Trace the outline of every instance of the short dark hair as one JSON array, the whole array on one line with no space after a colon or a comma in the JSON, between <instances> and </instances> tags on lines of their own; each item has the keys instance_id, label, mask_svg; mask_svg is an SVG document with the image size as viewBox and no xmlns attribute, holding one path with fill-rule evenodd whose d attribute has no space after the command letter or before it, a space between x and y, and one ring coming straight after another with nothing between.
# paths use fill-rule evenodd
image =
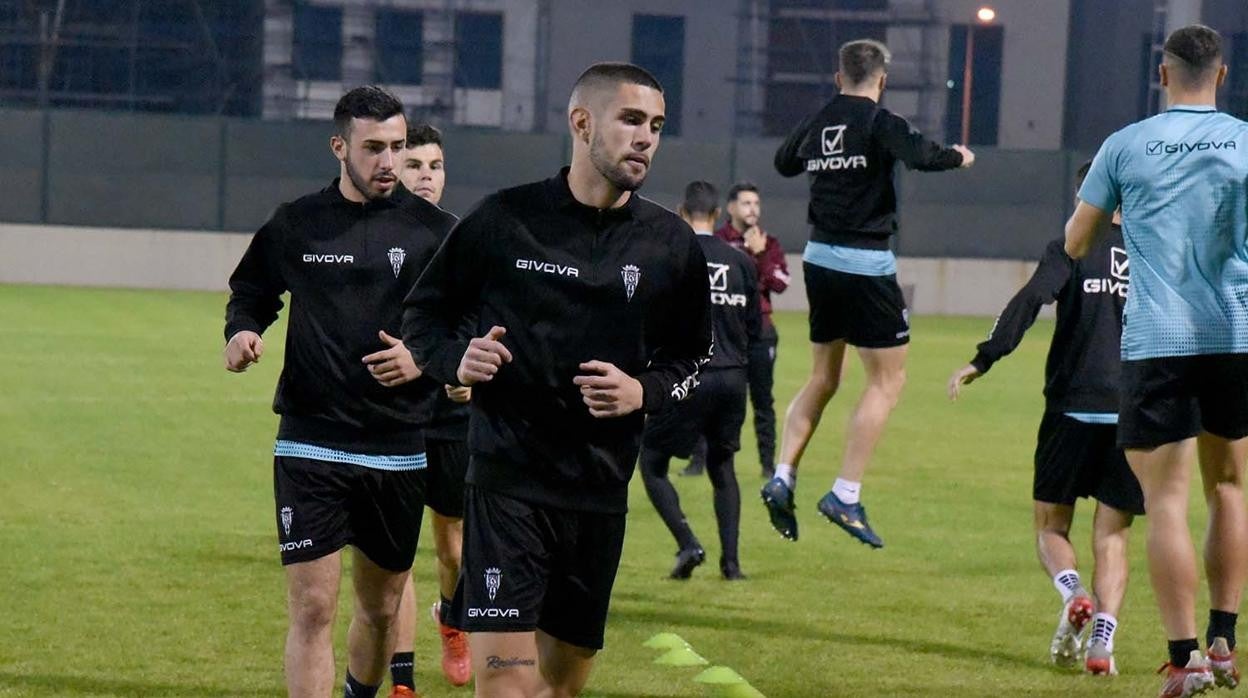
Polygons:
<instances>
[{"instance_id":1,"label":"short dark hair","mask_svg":"<svg viewBox=\"0 0 1248 698\"><path fill-rule=\"evenodd\" d=\"M337 133L344 139L348 139L352 118L360 118L379 121L384 121L396 115L402 114L404 110L402 103L393 95L377 85L367 85L354 88L342 96L336 104L333 116Z\"/></svg>"},{"instance_id":2,"label":"short dark hair","mask_svg":"<svg viewBox=\"0 0 1248 698\"><path fill-rule=\"evenodd\" d=\"M1086 177L1092 165L1092 160L1087 160L1076 170L1076 193L1081 188Z\"/></svg>"},{"instance_id":3,"label":"short dark hair","mask_svg":"<svg viewBox=\"0 0 1248 698\"><path fill-rule=\"evenodd\" d=\"M590 65L578 78L573 87L571 101L576 102L579 94L587 90L594 90L606 87L614 87L620 84L635 84L654 89L662 93L663 89L656 77L645 69L631 63L619 62L601 62Z\"/></svg>"},{"instance_id":4,"label":"short dark hair","mask_svg":"<svg viewBox=\"0 0 1248 698\"><path fill-rule=\"evenodd\" d=\"M842 45L839 50L839 68L844 80L853 85L861 85L878 72L886 72L888 64L891 60L891 54L886 46L881 42L870 39L852 40Z\"/></svg>"},{"instance_id":5,"label":"short dark hair","mask_svg":"<svg viewBox=\"0 0 1248 698\"><path fill-rule=\"evenodd\" d=\"M1168 36L1163 47L1167 66L1172 69L1172 75L1184 86L1198 86L1204 84L1222 64L1222 39L1217 31L1205 25L1194 24L1177 29Z\"/></svg>"},{"instance_id":6,"label":"short dark hair","mask_svg":"<svg viewBox=\"0 0 1248 698\"><path fill-rule=\"evenodd\" d=\"M441 131L429 123L420 123L409 127L407 131L407 138L406 147L411 148L432 144L442 148L443 146Z\"/></svg>"},{"instance_id":7,"label":"short dark hair","mask_svg":"<svg viewBox=\"0 0 1248 698\"><path fill-rule=\"evenodd\" d=\"M759 188L753 182L743 181L734 184L728 191L727 196L727 200L731 202L736 201L740 193L747 192L752 192L759 195Z\"/></svg>"},{"instance_id":8,"label":"short dark hair","mask_svg":"<svg viewBox=\"0 0 1248 698\"><path fill-rule=\"evenodd\" d=\"M689 183L685 189L683 202L681 207L686 214L693 216L709 216L718 209L718 193L713 184L705 181L698 180Z\"/></svg>"}]
</instances>

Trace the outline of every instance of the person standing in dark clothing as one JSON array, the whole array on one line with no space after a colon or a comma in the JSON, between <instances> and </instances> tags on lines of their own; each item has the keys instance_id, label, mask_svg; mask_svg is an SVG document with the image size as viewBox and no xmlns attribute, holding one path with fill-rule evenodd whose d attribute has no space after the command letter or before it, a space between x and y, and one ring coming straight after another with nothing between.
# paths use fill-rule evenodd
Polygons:
<instances>
[{"instance_id":1,"label":"person standing in dark clothing","mask_svg":"<svg viewBox=\"0 0 1248 698\"><path fill-rule=\"evenodd\" d=\"M500 191L482 201L451 233L407 299L403 333L420 366L437 381L474 387L469 435L470 462L466 480L462 568L448 620L469 633L477 696L497 697L578 694L602 645L610 597L622 549L629 483L638 455L644 416L688 397L711 350L710 301L705 259L692 230L673 213L635 194L648 173L664 121L663 89L648 72L627 63L599 63L585 70L573 88L567 114L573 145L572 163L550 179ZM468 314L477 317L475 339L461 340L457 329Z\"/></svg>"},{"instance_id":2,"label":"person standing in dark clothing","mask_svg":"<svg viewBox=\"0 0 1248 698\"><path fill-rule=\"evenodd\" d=\"M744 252L754 261L759 284L762 330L761 341L753 346L748 368L750 400L754 413L754 427L762 477L767 480L775 476L775 451L774 368L777 357L778 335L772 317L771 293L782 293L787 289L790 279L784 253L778 241L760 227L761 201L757 186L746 181L732 185L727 196L728 220L714 232L717 237ZM688 466L681 471L682 476L700 476L705 470L707 447L705 440L700 439L694 449Z\"/></svg>"},{"instance_id":3,"label":"person standing in dark clothing","mask_svg":"<svg viewBox=\"0 0 1248 698\"><path fill-rule=\"evenodd\" d=\"M727 198L728 219L715 233L718 237L747 252L756 265L762 321L761 340L754 348L749 361L750 401L754 411L754 425L762 476L768 480L775 475L776 422L774 403L774 368L778 353L778 334L772 316L772 293L781 294L787 289L790 279L785 255L778 240L761 227L761 195L756 185L745 181L730 187Z\"/></svg>"},{"instance_id":4,"label":"person standing in dark clothing","mask_svg":"<svg viewBox=\"0 0 1248 698\"><path fill-rule=\"evenodd\" d=\"M1116 441L1122 316L1129 285L1129 267L1118 214L1112 229L1084 259L1072 260L1064 251L1064 237L1051 241L1031 278L1006 306L970 363L952 374L948 386L949 399L957 399L962 386L970 384L1017 347L1043 305L1057 302L1057 327L1050 342L1044 392L1047 407L1040 426L1035 456L1033 492L1036 545L1039 560L1064 602L1050 647L1051 660L1060 666L1073 666L1083 654L1086 670L1095 674L1117 674L1113 653L1115 633L1128 579L1128 532L1134 516L1144 514L1143 493ZM1096 501L1092 541L1095 601L1085 588L1076 569L1076 554L1069 538L1077 498L1091 497ZM1080 646L1080 636L1089 619L1094 623L1084 648ZM1092 163L1088 162L1077 173L1080 186Z\"/></svg>"},{"instance_id":5,"label":"person standing in dark clothing","mask_svg":"<svg viewBox=\"0 0 1248 698\"><path fill-rule=\"evenodd\" d=\"M740 447L740 431L744 422L748 362L760 340L759 292L753 260L713 235L711 228L718 215L718 196L712 184L697 180L687 186L679 214L693 228L706 258L713 316L715 350L709 364L700 372L698 389L690 399L672 405L648 418L643 434L640 466L647 494L679 546L671 578L686 580L706 556L681 509L678 495L667 477L670 457L687 457L697 441L707 444L707 470L714 490L714 505L721 544L720 571L725 580L744 579L738 556L740 494L734 469L733 455Z\"/></svg>"},{"instance_id":6,"label":"person standing in dark clothing","mask_svg":"<svg viewBox=\"0 0 1248 698\"><path fill-rule=\"evenodd\" d=\"M862 481L871 457L904 387L909 330L908 313L896 276L896 260L888 244L897 227L894 169L899 161L916 170L938 171L971 166L975 156L963 146L944 147L924 137L901 118L878 105L887 81L888 49L876 40L856 40L843 45L839 50L840 68L835 77L840 94L798 125L776 152L775 167L782 176L809 175L811 239L803 255L813 355L812 374L788 407L776 475L760 492L774 528L790 541L798 538L794 499L797 467L825 407L838 389L847 345L855 347L865 369L867 386L850 417L839 474L831 490L820 499L816 507L824 516L854 538L877 549L884 543L871 527L860 499Z\"/></svg>"},{"instance_id":7,"label":"person standing in dark clothing","mask_svg":"<svg viewBox=\"0 0 1248 698\"><path fill-rule=\"evenodd\" d=\"M423 504L424 430L428 417L428 389L415 380L422 374L401 340L402 302L455 219L404 188L397 178L407 130L401 103L378 87L352 89L337 103L331 149L340 162L340 177L324 190L282 205L255 235L229 281L231 293L226 312L225 366L238 373L263 357L262 333L276 320L286 291L291 297L284 363L273 407L281 417L274 452L275 518L288 585L290 622L284 657L289 695L324 698L330 695L335 674L332 633L338 602L342 547L353 546L352 573L356 605L349 633L345 695L352 698L374 697L385 675L400 595L415 553Z\"/></svg>"}]
</instances>

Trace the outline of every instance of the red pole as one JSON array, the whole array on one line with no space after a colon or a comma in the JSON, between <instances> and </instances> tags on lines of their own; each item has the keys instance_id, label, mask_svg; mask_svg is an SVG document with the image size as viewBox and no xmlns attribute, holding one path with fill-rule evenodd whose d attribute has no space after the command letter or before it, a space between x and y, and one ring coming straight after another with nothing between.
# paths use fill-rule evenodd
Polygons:
<instances>
[{"instance_id":1,"label":"red pole","mask_svg":"<svg viewBox=\"0 0 1248 698\"><path fill-rule=\"evenodd\" d=\"M973 33L974 23L967 23L966 45L963 82L961 125L961 145L968 145L970 136L971 108L971 99L973 80Z\"/></svg>"}]
</instances>

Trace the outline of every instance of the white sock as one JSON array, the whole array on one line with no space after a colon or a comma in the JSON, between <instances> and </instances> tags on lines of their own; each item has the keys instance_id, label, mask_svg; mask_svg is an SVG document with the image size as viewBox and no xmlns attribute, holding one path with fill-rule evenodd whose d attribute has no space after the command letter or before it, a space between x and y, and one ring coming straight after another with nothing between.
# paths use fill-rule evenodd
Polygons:
<instances>
[{"instance_id":1,"label":"white sock","mask_svg":"<svg viewBox=\"0 0 1248 698\"><path fill-rule=\"evenodd\" d=\"M784 463L776 464L775 471L775 476L783 481L790 490L795 489L795 473L793 468L790 464Z\"/></svg>"},{"instance_id":2,"label":"white sock","mask_svg":"<svg viewBox=\"0 0 1248 698\"><path fill-rule=\"evenodd\" d=\"M1067 569L1059 572L1053 578L1054 585L1061 595L1064 603L1069 601L1076 591L1082 587L1078 572L1073 569Z\"/></svg>"},{"instance_id":3,"label":"white sock","mask_svg":"<svg viewBox=\"0 0 1248 698\"><path fill-rule=\"evenodd\" d=\"M1091 633L1089 636L1089 645L1093 642L1100 642L1104 643L1107 649L1112 652L1114 635L1116 630L1117 622L1115 617L1106 613L1096 613L1093 618L1093 623Z\"/></svg>"},{"instance_id":4,"label":"white sock","mask_svg":"<svg viewBox=\"0 0 1248 698\"><path fill-rule=\"evenodd\" d=\"M850 481L845 479L837 478L832 489L833 492L840 501L849 505L857 504L860 500L861 482Z\"/></svg>"}]
</instances>

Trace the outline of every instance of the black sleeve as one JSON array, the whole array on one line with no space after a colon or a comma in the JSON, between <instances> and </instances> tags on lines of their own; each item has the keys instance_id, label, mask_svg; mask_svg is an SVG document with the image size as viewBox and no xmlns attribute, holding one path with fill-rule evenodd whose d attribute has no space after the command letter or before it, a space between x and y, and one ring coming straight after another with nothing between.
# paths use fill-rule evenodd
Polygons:
<instances>
[{"instance_id":1,"label":"black sleeve","mask_svg":"<svg viewBox=\"0 0 1248 698\"><path fill-rule=\"evenodd\" d=\"M712 339L710 293L706 261L694 235L690 230L684 267L667 311L652 334L654 350L647 368L636 377L643 387L643 410L648 413L657 412L669 403L685 399L697 383L698 370L709 360Z\"/></svg>"},{"instance_id":2,"label":"black sleeve","mask_svg":"<svg viewBox=\"0 0 1248 698\"><path fill-rule=\"evenodd\" d=\"M281 297L288 287L282 275L281 260L284 234L287 224L285 206L278 208L270 219L254 235L246 251L229 279L230 296L226 309L225 338L227 342L240 331L251 331L261 335L278 317L278 311L284 306Z\"/></svg>"},{"instance_id":3,"label":"black sleeve","mask_svg":"<svg viewBox=\"0 0 1248 698\"><path fill-rule=\"evenodd\" d=\"M977 353L970 363L982 374L987 372L995 362L1007 355L1017 347L1025 333L1033 324L1041 307L1054 301L1072 277L1074 263L1064 251L1062 241L1057 239L1048 245L1044 256L1030 279L1008 303L997 319L987 339L977 346Z\"/></svg>"},{"instance_id":4,"label":"black sleeve","mask_svg":"<svg viewBox=\"0 0 1248 698\"><path fill-rule=\"evenodd\" d=\"M804 160L800 158L798 152L819 114L819 112L804 119L793 130L779 147L775 155L774 162L775 169L783 176L788 177L796 176L805 172L805 165Z\"/></svg>"},{"instance_id":5,"label":"black sleeve","mask_svg":"<svg viewBox=\"0 0 1248 698\"><path fill-rule=\"evenodd\" d=\"M963 159L961 153L931 140L915 129L902 117L883 111L878 116L876 135L878 141L898 160L906 164L909 169L923 171L941 171L953 169L961 166Z\"/></svg>"},{"instance_id":6,"label":"black sleeve","mask_svg":"<svg viewBox=\"0 0 1248 698\"><path fill-rule=\"evenodd\" d=\"M443 384L460 385L456 373L463 355L471 338L466 331L469 317L477 311L485 279L480 251L489 249L486 242L490 227L498 224L495 214L488 213L491 207L484 204L478 210L462 219L448 235L423 272L404 302L403 331L404 341L424 373Z\"/></svg>"}]
</instances>

